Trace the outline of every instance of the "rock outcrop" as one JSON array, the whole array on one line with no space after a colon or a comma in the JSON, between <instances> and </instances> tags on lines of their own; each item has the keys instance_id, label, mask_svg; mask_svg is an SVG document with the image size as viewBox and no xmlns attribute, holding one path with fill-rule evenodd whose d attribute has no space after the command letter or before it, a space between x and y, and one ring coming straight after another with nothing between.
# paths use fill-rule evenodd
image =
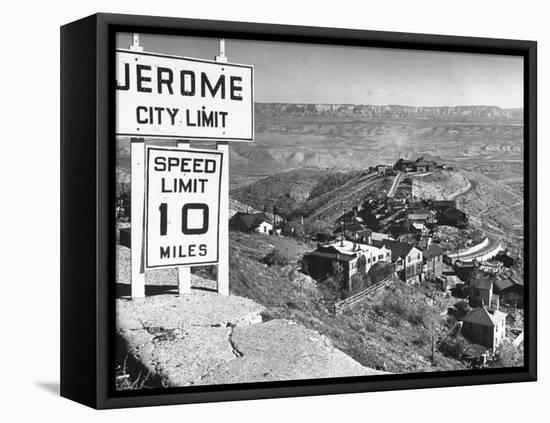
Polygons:
<instances>
[{"instance_id":1,"label":"rock outcrop","mask_svg":"<svg viewBox=\"0 0 550 423\"><path fill-rule=\"evenodd\" d=\"M138 360L147 371L164 386L183 386L308 379L368 375L384 373L363 366L333 346L329 339L319 333L287 320L278 319L262 322L261 314L263 307L251 300L235 296L223 296L212 292L195 291L190 294L180 295L158 295L135 300L117 299L117 330L129 355Z\"/></svg>"}]
</instances>

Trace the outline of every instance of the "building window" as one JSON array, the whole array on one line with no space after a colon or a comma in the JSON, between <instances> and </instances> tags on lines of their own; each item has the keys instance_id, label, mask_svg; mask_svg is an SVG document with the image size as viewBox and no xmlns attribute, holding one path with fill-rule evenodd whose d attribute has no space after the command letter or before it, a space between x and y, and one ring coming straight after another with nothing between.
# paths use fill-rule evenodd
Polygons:
<instances>
[{"instance_id":1,"label":"building window","mask_svg":"<svg viewBox=\"0 0 550 423\"><path fill-rule=\"evenodd\" d=\"M407 257L407 262L410 263L411 261L411 257L409 257L411 256Z\"/></svg>"},{"instance_id":2,"label":"building window","mask_svg":"<svg viewBox=\"0 0 550 423\"><path fill-rule=\"evenodd\" d=\"M267 232L267 227L265 224L263 228L264 229L264 233Z\"/></svg>"}]
</instances>

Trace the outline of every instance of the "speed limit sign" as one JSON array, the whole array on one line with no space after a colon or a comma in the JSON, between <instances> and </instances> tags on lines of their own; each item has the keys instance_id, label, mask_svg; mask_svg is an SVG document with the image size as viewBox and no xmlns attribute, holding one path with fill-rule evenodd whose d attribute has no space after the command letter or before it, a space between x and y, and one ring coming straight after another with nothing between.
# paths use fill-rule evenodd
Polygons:
<instances>
[{"instance_id":1,"label":"speed limit sign","mask_svg":"<svg viewBox=\"0 0 550 423\"><path fill-rule=\"evenodd\" d=\"M145 237L146 241L145 262L147 268L171 267L217 263L219 258L219 223L222 152L214 150L167 148L148 146L146 152L146 218Z\"/></svg>"}]
</instances>

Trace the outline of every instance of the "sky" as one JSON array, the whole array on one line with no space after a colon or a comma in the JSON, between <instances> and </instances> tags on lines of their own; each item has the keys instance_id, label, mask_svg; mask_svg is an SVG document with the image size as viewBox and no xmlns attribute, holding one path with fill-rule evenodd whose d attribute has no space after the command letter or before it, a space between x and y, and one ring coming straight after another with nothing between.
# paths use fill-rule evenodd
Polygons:
<instances>
[{"instance_id":1,"label":"sky","mask_svg":"<svg viewBox=\"0 0 550 423\"><path fill-rule=\"evenodd\" d=\"M228 62L254 65L255 102L358 104L428 106L490 105L506 108L523 107L523 58L512 56L452 53L397 49L358 47L226 39L225 45ZM156 35L140 35L140 44L145 51L213 60L219 49L219 39L215 38ZM117 34L117 48L128 48L131 43L131 34Z\"/></svg>"}]
</instances>

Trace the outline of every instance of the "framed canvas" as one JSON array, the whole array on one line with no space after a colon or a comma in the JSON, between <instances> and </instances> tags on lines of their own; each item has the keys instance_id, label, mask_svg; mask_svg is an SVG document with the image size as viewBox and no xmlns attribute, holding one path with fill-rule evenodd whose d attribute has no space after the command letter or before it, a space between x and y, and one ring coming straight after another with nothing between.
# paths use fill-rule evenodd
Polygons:
<instances>
[{"instance_id":1,"label":"framed canvas","mask_svg":"<svg viewBox=\"0 0 550 423\"><path fill-rule=\"evenodd\" d=\"M536 42L524 41L107 14L97 14L61 27L61 395L95 408L106 408L530 381L536 378Z\"/></svg>"}]
</instances>

